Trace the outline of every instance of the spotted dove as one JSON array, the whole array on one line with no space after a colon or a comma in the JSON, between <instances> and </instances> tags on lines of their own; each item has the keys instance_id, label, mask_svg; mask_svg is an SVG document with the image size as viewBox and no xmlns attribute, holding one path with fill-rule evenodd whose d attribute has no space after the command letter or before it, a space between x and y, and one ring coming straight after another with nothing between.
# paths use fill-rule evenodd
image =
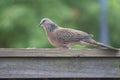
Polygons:
<instances>
[{"instance_id":1,"label":"spotted dove","mask_svg":"<svg viewBox=\"0 0 120 80\"><path fill-rule=\"evenodd\" d=\"M44 28L49 41L52 45L61 47L66 48L68 48L72 46L73 45L79 44L82 45L90 45L103 47L108 49L118 51L118 49L112 47L96 41L92 38L92 35L85 32L73 29L67 28L63 28L59 26L51 20L47 18L43 18L40 22L40 25L44 27L42 28Z\"/></svg>"}]
</instances>

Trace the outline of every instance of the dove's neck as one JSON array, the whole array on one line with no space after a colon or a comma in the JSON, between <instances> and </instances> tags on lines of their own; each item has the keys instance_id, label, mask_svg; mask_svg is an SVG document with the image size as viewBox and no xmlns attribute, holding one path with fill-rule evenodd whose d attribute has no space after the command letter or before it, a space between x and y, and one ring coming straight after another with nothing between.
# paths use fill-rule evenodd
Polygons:
<instances>
[{"instance_id":1,"label":"dove's neck","mask_svg":"<svg viewBox=\"0 0 120 80\"><path fill-rule=\"evenodd\" d=\"M46 31L48 32L52 32L59 27L55 24L50 24L46 26L45 27Z\"/></svg>"}]
</instances>

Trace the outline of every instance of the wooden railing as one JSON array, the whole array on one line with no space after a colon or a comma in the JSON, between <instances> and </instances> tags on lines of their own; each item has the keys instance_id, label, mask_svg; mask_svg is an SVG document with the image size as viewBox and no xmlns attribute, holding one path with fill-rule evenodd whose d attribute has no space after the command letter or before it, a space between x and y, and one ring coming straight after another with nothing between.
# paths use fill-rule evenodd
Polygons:
<instances>
[{"instance_id":1,"label":"wooden railing","mask_svg":"<svg viewBox=\"0 0 120 80\"><path fill-rule=\"evenodd\" d=\"M92 49L68 49L70 50L64 49L26 49L8 48L0 48L0 78L98 78L102 77L103 78L119 78L120 76L120 51L116 52L108 50Z\"/></svg>"}]
</instances>

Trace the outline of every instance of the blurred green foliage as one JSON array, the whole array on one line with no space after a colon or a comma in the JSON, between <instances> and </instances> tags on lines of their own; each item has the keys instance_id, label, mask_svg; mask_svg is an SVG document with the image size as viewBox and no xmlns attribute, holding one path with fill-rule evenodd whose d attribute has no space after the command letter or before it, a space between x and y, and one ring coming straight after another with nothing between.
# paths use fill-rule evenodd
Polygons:
<instances>
[{"instance_id":1,"label":"blurred green foliage","mask_svg":"<svg viewBox=\"0 0 120 80\"><path fill-rule=\"evenodd\" d=\"M98 40L99 36L99 21L100 9L100 5L98 0L0 0L0 47L3 48L38 48L53 47L48 41L46 36L44 30L38 26L39 23L41 19L45 17L49 18L55 22L59 25L64 27L68 27L80 30L82 30L94 35L94 39ZM120 32L120 7L120 0L108 0L109 10L107 17L108 26L110 31L110 41L111 45L115 47L119 47L120 45L120 36L119 38Z\"/></svg>"}]
</instances>

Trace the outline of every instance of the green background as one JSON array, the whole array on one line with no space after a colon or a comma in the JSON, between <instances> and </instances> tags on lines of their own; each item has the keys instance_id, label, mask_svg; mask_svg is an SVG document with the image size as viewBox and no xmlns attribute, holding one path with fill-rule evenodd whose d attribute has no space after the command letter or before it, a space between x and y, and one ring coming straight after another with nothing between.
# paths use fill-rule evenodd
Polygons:
<instances>
[{"instance_id":1,"label":"green background","mask_svg":"<svg viewBox=\"0 0 120 80\"><path fill-rule=\"evenodd\" d=\"M48 41L45 33L42 27L40 28L38 25L41 19L45 17L49 18L59 25L59 26L81 30L94 35L94 39L98 41L99 41L99 25L100 27L99 20L101 8L100 4L98 0L0 0L0 47L3 48L43 48L48 47L46 48L53 47ZM120 0L107 0L108 4L108 13L106 17L109 30L109 35L110 45L115 47L119 47L120 45Z\"/></svg>"}]
</instances>

